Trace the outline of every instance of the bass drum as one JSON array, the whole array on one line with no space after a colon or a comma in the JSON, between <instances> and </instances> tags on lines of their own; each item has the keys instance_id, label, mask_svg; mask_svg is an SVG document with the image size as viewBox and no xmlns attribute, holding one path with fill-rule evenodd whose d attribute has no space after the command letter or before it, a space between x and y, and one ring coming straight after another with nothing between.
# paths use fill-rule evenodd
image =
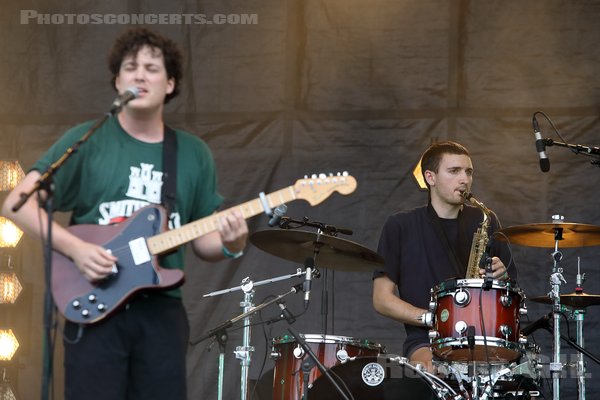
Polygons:
<instances>
[{"instance_id":1,"label":"bass drum","mask_svg":"<svg viewBox=\"0 0 600 400\"><path fill-rule=\"evenodd\" d=\"M381 356L358 358L333 367L329 371L341 388L350 392L355 400L410 400L417 399L421 400L438 399L448 400L458 398L457 394L452 388L439 378L408 363L407 359L399 357L393 358ZM314 383L308 392L308 399L324 399L331 400L344 399L327 377L322 375Z\"/></svg>"}]
</instances>

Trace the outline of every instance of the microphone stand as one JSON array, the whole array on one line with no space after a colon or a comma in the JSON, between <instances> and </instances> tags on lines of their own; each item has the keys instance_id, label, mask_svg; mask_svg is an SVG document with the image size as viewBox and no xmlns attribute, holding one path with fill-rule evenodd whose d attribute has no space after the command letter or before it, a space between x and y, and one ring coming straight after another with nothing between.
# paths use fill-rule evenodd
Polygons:
<instances>
[{"instance_id":1,"label":"microphone stand","mask_svg":"<svg viewBox=\"0 0 600 400\"><path fill-rule=\"evenodd\" d=\"M47 193L42 205L47 215L47 221L46 240L44 253L45 288L43 313L44 323L44 342L42 374L41 400L49 400L50 383L52 374L53 358L52 327L54 323L54 312L55 306L51 294L52 272L52 249L53 197L53 177L56 173L69 158L78 151L79 147L86 142L105 121L110 117L117 114L121 109L124 103L119 107L111 107L110 111L104 114L102 118L98 119L79 140L66 150L64 154L47 168L45 172L40 176L31 189L27 192L20 193L20 199L15 203L11 209L13 212L17 212L27 201L34 193L44 190Z\"/></svg>"},{"instance_id":2,"label":"microphone stand","mask_svg":"<svg viewBox=\"0 0 600 400\"><path fill-rule=\"evenodd\" d=\"M563 142L557 142L550 138L544 138L543 142L545 146L555 146L568 148L572 150L576 154L581 154L595 159L591 161L591 164L596 165L600 167L600 147L593 147L584 145L576 144L571 144Z\"/></svg>"}]
</instances>

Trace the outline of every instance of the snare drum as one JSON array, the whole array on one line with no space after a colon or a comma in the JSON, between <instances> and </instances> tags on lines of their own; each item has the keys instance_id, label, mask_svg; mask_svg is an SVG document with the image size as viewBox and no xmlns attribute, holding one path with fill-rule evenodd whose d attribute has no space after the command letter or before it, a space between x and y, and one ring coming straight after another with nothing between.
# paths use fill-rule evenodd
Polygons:
<instances>
[{"instance_id":1,"label":"snare drum","mask_svg":"<svg viewBox=\"0 0 600 400\"><path fill-rule=\"evenodd\" d=\"M302 362L309 357L293 337L288 335L273 339L271 356L275 361L273 389L273 400L298 400L302 398L303 390L303 379ZM370 356L374 357L385 352L385 347L367 340L359 340L350 337L314 334L306 334L302 336L320 362L327 368L331 368L336 365L341 364L353 359ZM311 387L313 383L321 374L316 366L310 372L308 383Z\"/></svg>"},{"instance_id":2,"label":"snare drum","mask_svg":"<svg viewBox=\"0 0 600 400\"><path fill-rule=\"evenodd\" d=\"M510 362L519 358L522 353L520 344L519 325L520 314L524 311L524 294L515 284L494 280L492 287L488 290L482 289L483 279L461 279L446 281L432 289L430 309L435 316L434 329L429 332L433 354L441 360L468 362L472 361L493 362Z\"/></svg>"}]
</instances>

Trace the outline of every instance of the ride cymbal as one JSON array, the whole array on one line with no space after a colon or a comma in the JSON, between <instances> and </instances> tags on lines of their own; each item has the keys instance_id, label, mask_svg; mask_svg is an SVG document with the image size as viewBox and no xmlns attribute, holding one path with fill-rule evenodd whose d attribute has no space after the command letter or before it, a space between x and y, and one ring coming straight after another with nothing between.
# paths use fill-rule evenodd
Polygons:
<instances>
[{"instance_id":1,"label":"ride cymbal","mask_svg":"<svg viewBox=\"0 0 600 400\"><path fill-rule=\"evenodd\" d=\"M561 305L564 305L579 309L594 305L600 305L600 295L595 295L583 293L572 293L568 294L564 294L560 295L560 299ZM547 296L539 296L531 299L532 301L540 303L548 304L552 304L554 302Z\"/></svg>"},{"instance_id":2,"label":"ride cymbal","mask_svg":"<svg viewBox=\"0 0 600 400\"><path fill-rule=\"evenodd\" d=\"M287 260L304 264L307 258L315 258L315 266L325 268L346 271L367 271L383 265L383 258L375 252L357 243L336 237L312 232L296 230L263 230L250 235L250 242L260 249L268 253Z\"/></svg>"},{"instance_id":3,"label":"ride cymbal","mask_svg":"<svg viewBox=\"0 0 600 400\"><path fill-rule=\"evenodd\" d=\"M594 225L574 223L537 223L514 226L502 229L498 231L503 233L507 236L510 243L520 245L532 247L555 248L555 234L557 230L562 230L562 240L559 240L558 246L561 248L568 248L592 246L596 246L600 245L600 227ZM507 240L501 235L496 237L500 240Z\"/></svg>"}]
</instances>

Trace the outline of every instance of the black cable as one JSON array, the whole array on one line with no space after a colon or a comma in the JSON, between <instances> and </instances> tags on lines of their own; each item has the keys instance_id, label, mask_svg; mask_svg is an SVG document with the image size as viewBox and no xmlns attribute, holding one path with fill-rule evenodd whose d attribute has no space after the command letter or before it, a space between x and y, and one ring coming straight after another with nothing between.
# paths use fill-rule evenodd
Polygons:
<instances>
[{"instance_id":1,"label":"black cable","mask_svg":"<svg viewBox=\"0 0 600 400\"><path fill-rule=\"evenodd\" d=\"M553 122L548 115L541 111L535 111L533 115L533 119L538 114L543 116L548 122L551 126L554 131L561 140L566 143L566 141L561 135L559 131ZM571 151L575 154L579 154L577 150L571 149Z\"/></svg>"}]
</instances>

